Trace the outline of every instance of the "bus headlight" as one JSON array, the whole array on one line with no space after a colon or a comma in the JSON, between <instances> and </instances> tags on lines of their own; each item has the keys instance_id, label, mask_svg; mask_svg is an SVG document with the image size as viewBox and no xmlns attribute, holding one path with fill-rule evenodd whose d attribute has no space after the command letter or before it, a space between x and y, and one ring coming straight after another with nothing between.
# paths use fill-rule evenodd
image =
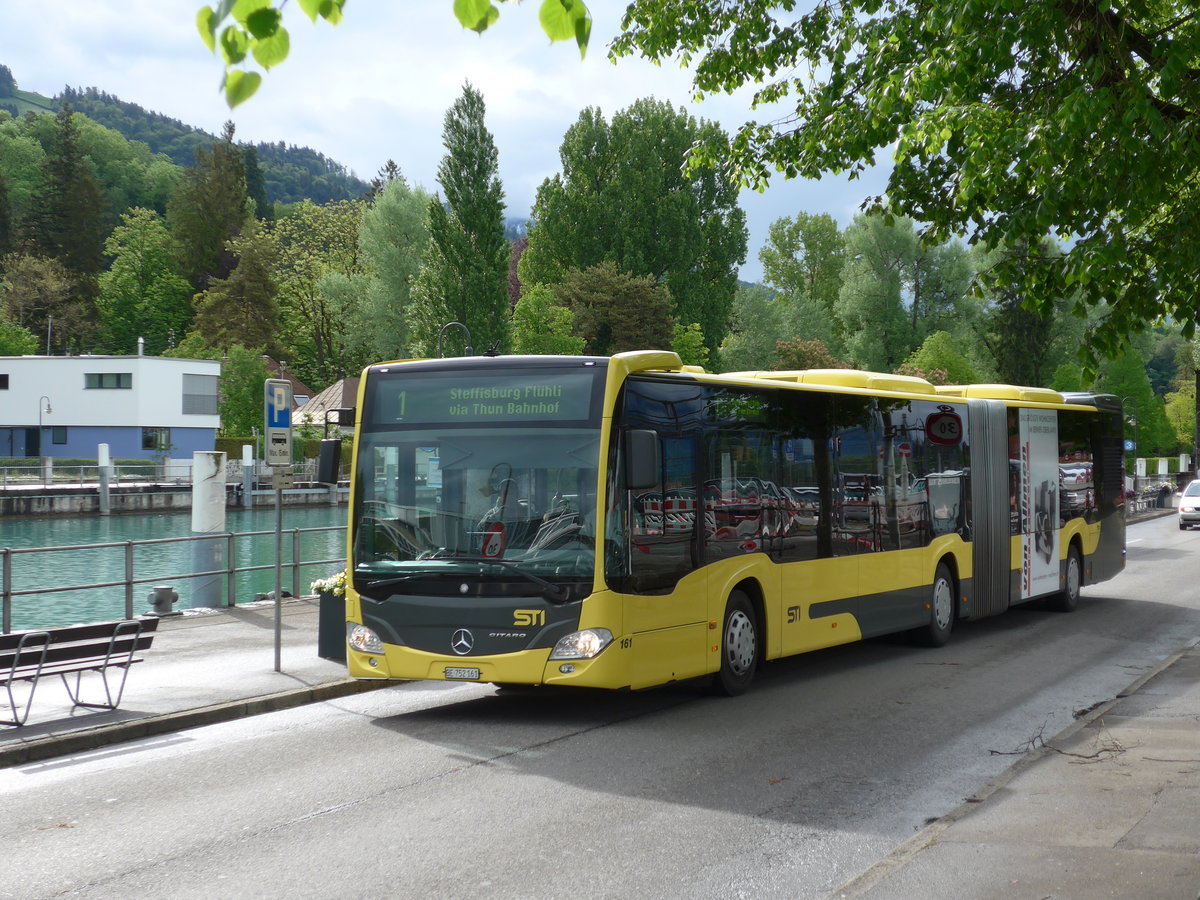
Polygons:
<instances>
[{"instance_id":1,"label":"bus headlight","mask_svg":"<svg viewBox=\"0 0 1200 900\"><path fill-rule=\"evenodd\" d=\"M598 655L614 639L610 630L603 628L591 628L567 634L557 642L549 658L553 660L558 659L589 659Z\"/></svg>"},{"instance_id":2,"label":"bus headlight","mask_svg":"<svg viewBox=\"0 0 1200 900\"><path fill-rule=\"evenodd\" d=\"M374 653L383 653L383 644L377 634L371 629L363 625L352 623L347 623L347 640L350 648L361 652Z\"/></svg>"}]
</instances>

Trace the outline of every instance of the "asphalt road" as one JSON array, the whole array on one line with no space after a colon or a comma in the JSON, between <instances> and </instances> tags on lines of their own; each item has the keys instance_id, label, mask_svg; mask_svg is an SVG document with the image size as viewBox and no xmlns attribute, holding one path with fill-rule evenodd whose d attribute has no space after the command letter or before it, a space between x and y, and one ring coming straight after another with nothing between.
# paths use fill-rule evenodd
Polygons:
<instances>
[{"instance_id":1,"label":"asphalt road","mask_svg":"<svg viewBox=\"0 0 1200 900\"><path fill-rule=\"evenodd\" d=\"M1107 699L1197 634L1199 532L1179 532L1171 516L1130 527L1128 570L1116 580L1086 589L1079 610L1066 616L1027 608L959 628L947 648L917 649L898 640L874 641L769 664L748 694L730 701L688 686L629 695L536 690L509 692L478 685L413 684L0 772L0 898L262 897L674 897L824 898L1008 767L1025 749L1070 724L1073 712Z\"/></svg>"}]
</instances>

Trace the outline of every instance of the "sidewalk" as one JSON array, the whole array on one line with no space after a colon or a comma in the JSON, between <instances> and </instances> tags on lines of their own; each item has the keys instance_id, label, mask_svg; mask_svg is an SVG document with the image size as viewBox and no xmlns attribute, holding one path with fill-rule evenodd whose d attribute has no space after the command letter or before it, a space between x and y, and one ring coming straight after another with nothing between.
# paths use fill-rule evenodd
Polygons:
<instances>
[{"instance_id":1,"label":"sidewalk","mask_svg":"<svg viewBox=\"0 0 1200 900\"><path fill-rule=\"evenodd\" d=\"M243 604L231 609L182 610L182 615L163 617L151 648L144 655L145 661L131 667L123 698L116 712L72 707L60 677L43 678L38 684L25 727L0 726L0 768L87 751L112 744L377 689L390 683L349 680L344 663L317 657L318 602L316 598L285 598L281 606L281 672L275 672L275 604L271 601ZM23 682L13 687L20 701L26 694ZM7 703L7 695L0 691L0 702Z\"/></svg>"},{"instance_id":2,"label":"sidewalk","mask_svg":"<svg viewBox=\"0 0 1200 900\"><path fill-rule=\"evenodd\" d=\"M1003 775L951 813L931 824L834 895L867 900L959 900L1093 900L1097 898L1196 900L1200 894L1200 638L1137 681L1116 698L1092 710L1046 744L1024 756Z\"/></svg>"},{"instance_id":3,"label":"sidewalk","mask_svg":"<svg viewBox=\"0 0 1200 900\"><path fill-rule=\"evenodd\" d=\"M1068 728L1025 756L959 808L931 824L833 895L872 900L1091 900L1103 897L1196 900L1200 897L1200 642L1199 638L1134 682L1115 699L1088 711ZM184 615L164 618L145 662L132 667L121 708L116 711L72 710L59 679L47 679L38 686L26 727L0 726L0 768L81 753L109 745L372 690L392 683L348 680L342 663L317 657L318 600L294 597L283 602L281 672L274 672L275 606L269 601L220 610L187 610Z\"/></svg>"}]
</instances>

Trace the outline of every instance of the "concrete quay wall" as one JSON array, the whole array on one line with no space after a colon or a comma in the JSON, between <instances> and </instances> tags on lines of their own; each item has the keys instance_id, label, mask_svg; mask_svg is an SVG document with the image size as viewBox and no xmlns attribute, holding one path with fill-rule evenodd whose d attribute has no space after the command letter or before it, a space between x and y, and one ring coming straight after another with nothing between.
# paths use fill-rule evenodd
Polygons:
<instances>
[{"instance_id":1,"label":"concrete quay wall","mask_svg":"<svg viewBox=\"0 0 1200 900\"><path fill-rule=\"evenodd\" d=\"M45 486L11 487L0 490L0 516L63 516L100 514L100 491L97 485L77 486ZM191 484L146 484L113 486L109 488L109 510L113 514L191 510L192 490ZM284 506L315 506L347 503L348 488L338 488L335 495L328 486L312 485L283 490L282 498ZM275 491L271 489L255 489L252 494L253 507L274 507ZM231 485L226 493L226 506L231 509L243 507L240 487Z\"/></svg>"}]
</instances>

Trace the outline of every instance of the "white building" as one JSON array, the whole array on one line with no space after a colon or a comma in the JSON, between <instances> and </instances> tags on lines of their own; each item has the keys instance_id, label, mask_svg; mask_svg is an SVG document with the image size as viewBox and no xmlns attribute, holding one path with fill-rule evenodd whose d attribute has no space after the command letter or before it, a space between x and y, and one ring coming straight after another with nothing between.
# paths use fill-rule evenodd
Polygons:
<instances>
[{"instance_id":1,"label":"white building","mask_svg":"<svg viewBox=\"0 0 1200 900\"><path fill-rule=\"evenodd\" d=\"M52 356L0 357L0 456L97 459L99 443L108 443L112 459L190 459L194 451L212 451L219 423L217 384L221 366L219 361L142 356Z\"/></svg>"}]
</instances>

